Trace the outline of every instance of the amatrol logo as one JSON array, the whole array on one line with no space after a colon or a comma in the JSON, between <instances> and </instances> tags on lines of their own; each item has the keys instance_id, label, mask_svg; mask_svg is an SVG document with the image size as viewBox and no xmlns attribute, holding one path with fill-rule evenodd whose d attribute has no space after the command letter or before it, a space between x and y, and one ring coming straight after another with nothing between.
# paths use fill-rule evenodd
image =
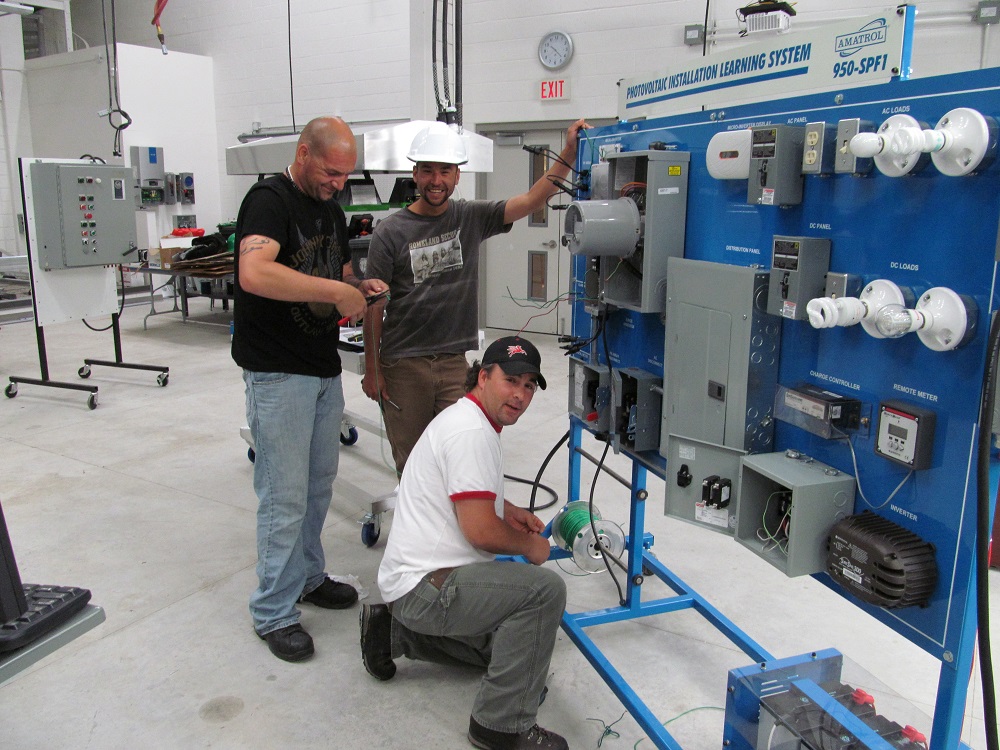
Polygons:
<instances>
[{"instance_id":1,"label":"amatrol logo","mask_svg":"<svg viewBox=\"0 0 1000 750\"><path fill-rule=\"evenodd\" d=\"M885 43L887 38L887 23L885 18L880 18L867 23L857 31L849 34L842 35L835 37L835 51L842 57L848 57L868 47Z\"/></svg>"}]
</instances>

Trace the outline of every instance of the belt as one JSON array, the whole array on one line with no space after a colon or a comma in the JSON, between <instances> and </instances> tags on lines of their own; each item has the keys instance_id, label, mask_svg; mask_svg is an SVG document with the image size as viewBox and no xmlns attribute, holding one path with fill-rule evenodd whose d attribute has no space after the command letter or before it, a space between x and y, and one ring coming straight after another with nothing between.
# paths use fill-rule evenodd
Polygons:
<instances>
[{"instance_id":1,"label":"belt","mask_svg":"<svg viewBox=\"0 0 1000 750\"><path fill-rule=\"evenodd\" d=\"M433 571L425 576L423 579L440 591L445 581L456 568L452 567L446 567Z\"/></svg>"}]
</instances>

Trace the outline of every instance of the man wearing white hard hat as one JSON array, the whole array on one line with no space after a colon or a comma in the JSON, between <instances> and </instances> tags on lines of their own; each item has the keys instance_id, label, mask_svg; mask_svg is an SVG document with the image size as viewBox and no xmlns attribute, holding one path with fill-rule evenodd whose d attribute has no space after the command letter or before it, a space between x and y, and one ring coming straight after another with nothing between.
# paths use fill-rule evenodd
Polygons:
<instances>
[{"instance_id":1,"label":"man wearing white hard hat","mask_svg":"<svg viewBox=\"0 0 1000 750\"><path fill-rule=\"evenodd\" d=\"M413 176L419 196L414 203L381 221L375 228L369 249L365 276L385 282L391 288L384 319L378 307L365 317L365 374L362 388L368 397L381 403L396 469L400 474L415 443L434 416L463 396L467 366L466 352L478 348L478 285L480 245L486 239L509 230L512 223L537 211L558 189L553 181L565 178L575 160L580 129L591 127L582 119L569 127L561 157L523 194L501 201L451 199L468 156L466 142L456 128L440 122L431 123L416 135L406 157L414 163ZM425 265L426 257L438 260Z\"/></svg>"}]
</instances>

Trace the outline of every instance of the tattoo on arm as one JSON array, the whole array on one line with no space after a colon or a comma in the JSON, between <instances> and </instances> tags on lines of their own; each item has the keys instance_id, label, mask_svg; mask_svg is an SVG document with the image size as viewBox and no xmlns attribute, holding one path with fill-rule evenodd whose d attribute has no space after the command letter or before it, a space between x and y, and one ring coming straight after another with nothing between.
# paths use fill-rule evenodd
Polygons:
<instances>
[{"instance_id":1,"label":"tattoo on arm","mask_svg":"<svg viewBox=\"0 0 1000 750\"><path fill-rule=\"evenodd\" d=\"M240 248L240 255L243 256L251 252L258 250L267 249L272 243L272 239L257 235L252 235L243 239Z\"/></svg>"}]
</instances>

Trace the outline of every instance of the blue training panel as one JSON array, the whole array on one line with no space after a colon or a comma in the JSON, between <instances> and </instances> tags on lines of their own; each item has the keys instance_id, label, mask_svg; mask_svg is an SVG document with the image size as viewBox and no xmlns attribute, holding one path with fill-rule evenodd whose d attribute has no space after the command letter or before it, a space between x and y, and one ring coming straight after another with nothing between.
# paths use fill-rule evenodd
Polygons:
<instances>
[{"instance_id":1,"label":"blue training panel","mask_svg":"<svg viewBox=\"0 0 1000 750\"><path fill-rule=\"evenodd\" d=\"M847 174L805 175L802 204L785 207L748 204L746 180L716 180L707 172L706 155L710 139L719 132L759 125L794 125L823 121L835 129L839 121L857 117L878 126L893 114L905 113L932 129L946 112L964 106L991 118L1000 117L1000 70L994 69L880 85L725 108L723 120L719 110L629 122L587 131L579 156L582 170L598 162L602 147L641 152L657 141L690 154L684 258L769 269L774 235L815 237L831 240L830 271L857 274L865 284L884 278L919 295L936 286L973 298L978 308L975 333L969 344L948 352L931 351L913 333L893 340L872 338L860 325L815 330L806 320L781 319L779 385L812 383L861 400L873 423L852 435L861 487L873 507L882 505L909 470L874 454L879 402L894 398L934 412L937 420L930 468L915 472L879 514L935 545L939 578L929 605L889 610L864 603L846 593L823 572L816 576L874 617L937 658L949 663L967 645L967 607L971 596L976 496L975 464L981 385L991 313L997 306L996 259L1000 206L1000 168L995 161L972 176L949 177L930 164L910 176L892 178L874 169L864 177ZM607 337L612 367L637 367L661 376L664 368L664 326L660 315L615 309L608 314ZM849 475L855 474L847 442L822 438L786 422L776 423L774 451L793 448ZM594 321L582 300L587 262L574 257L574 334L584 340L594 335ZM576 356L603 366L606 355L599 346ZM858 494L853 512L860 513L868 507Z\"/></svg>"}]
</instances>

